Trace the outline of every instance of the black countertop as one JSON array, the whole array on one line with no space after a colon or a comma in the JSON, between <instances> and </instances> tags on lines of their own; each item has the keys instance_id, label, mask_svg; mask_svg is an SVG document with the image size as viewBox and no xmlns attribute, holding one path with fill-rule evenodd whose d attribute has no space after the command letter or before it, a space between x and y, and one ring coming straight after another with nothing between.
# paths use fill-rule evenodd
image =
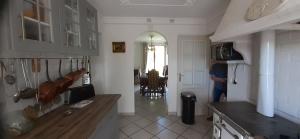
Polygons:
<instances>
[{"instance_id":1,"label":"black countertop","mask_svg":"<svg viewBox=\"0 0 300 139\"><path fill-rule=\"evenodd\" d=\"M237 128L243 128L240 130L244 130L253 137L256 136L261 136L270 139L299 139L300 131L300 126L288 120L277 115L276 114L274 118L266 117L256 112L256 106L250 103L246 102L224 102L220 103L212 103L210 106L215 110L216 110L222 114L223 118L233 122L238 125Z\"/></svg>"}]
</instances>

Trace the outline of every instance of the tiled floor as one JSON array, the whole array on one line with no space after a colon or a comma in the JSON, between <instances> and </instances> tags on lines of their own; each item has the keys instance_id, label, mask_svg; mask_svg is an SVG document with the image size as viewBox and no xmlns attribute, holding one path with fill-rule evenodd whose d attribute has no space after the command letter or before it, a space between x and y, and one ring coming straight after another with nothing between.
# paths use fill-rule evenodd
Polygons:
<instances>
[{"instance_id":1,"label":"tiled floor","mask_svg":"<svg viewBox=\"0 0 300 139\"><path fill-rule=\"evenodd\" d=\"M135 95L135 106L136 114L133 116L120 116L120 139L180 139L211 139L212 131L212 122L208 122L206 119L206 116L195 116L196 124L194 125L186 125L182 123L180 117L172 115L168 115L167 112L166 102L163 98L157 99L150 99L146 97L142 97L137 92Z\"/></svg>"}]
</instances>

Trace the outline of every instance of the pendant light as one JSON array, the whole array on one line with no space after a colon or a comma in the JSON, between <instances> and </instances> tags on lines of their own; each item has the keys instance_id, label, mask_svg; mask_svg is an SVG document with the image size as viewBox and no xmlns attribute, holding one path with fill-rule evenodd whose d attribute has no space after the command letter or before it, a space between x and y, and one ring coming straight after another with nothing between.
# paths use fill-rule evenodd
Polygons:
<instances>
[{"instance_id":1,"label":"pendant light","mask_svg":"<svg viewBox=\"0 0 300 139\"><path fill-rule=\"evenodd\" d=\"M150 51L154 51L155 49L155 45L153 43L153 35L150 35L150 43L148 47L148 48Z\"/></svg>"}]
</instances>

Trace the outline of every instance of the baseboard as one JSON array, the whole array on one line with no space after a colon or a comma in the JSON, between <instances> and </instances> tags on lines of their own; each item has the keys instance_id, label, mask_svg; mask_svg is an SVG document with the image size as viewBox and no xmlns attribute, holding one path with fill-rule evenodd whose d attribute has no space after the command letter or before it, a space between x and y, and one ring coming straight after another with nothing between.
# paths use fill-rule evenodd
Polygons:
<instances>
[{"instance_id":1,"label":"baseboard","mask_svg":"<svg viewBox=\"0 0 300 139\"><path fill-rule=\"evenodd\" d=\"M134 116L136 114L133 112L126 112L124 113L119 113L119 115L124 116Z\"/></svg>"},{"instance_id":2,"label":"baseboard","mask_svg":"<svg viewBox=\"0 0 300 139\"><path fill-rule=\"evenodd\" d=\"M168 112L168 115L173 115L177 116L177 112Z\"/></svg>"}]
</instances>

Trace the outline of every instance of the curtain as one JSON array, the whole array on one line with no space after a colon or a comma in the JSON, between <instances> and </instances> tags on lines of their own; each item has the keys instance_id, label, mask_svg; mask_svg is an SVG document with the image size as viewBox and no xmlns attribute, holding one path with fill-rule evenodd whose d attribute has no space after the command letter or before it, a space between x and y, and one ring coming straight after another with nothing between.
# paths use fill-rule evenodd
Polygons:
<instances>
[{"instance_id":1,"label":"curtain","mask_svg":"<svg viewBox=\"0 0 300 139\"><path fill-rule=\"evenodd\" d=\"M143 46L143 61L142 65L143 63L142 68L142 74L146 73L147 72L146 69L147 64L148 50L148 45L146 42L142 44Z\"/></svg>"}]
</instances>

